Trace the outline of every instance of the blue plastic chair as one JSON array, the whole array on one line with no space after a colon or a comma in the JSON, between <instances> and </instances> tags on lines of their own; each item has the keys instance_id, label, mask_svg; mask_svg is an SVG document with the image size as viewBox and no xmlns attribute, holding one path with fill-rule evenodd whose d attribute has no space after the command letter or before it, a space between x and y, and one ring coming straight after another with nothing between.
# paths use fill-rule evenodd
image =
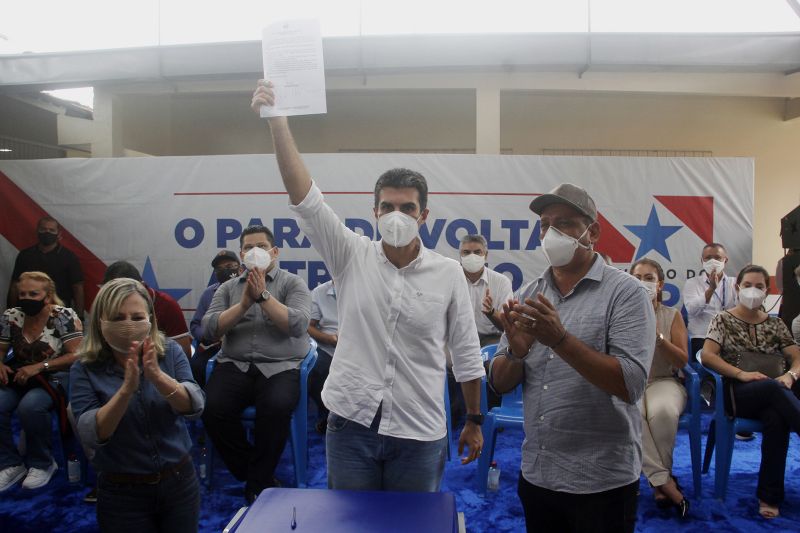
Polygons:
<instances>
[{"instance_id":1,"label":"blue plastic chair","mask_svg":"<svg viewBox=\"0 0 800 533\"><path fill-rule=\"evenodd\" d=\"M496 344L490 344L483 347L481 351L482 360L484 364L491 360L495 355L498 345ZM480 412L485 415L488 411L488 401L486 376L482 380L481 400L480 407Z\"/></svg>"},{"instance_id":2,"label":"blue plastic chair","mask_svg":"<svg viewBox=\"0 0 800 533\"><path fill-rule=\"evenodd\" d=\"M478 491L482 494L486 494L488 472L493 458L497 432L499 428L522 428L524 419L523 415L522 384L520 384L510 392L503 395L501 401L501 405L490 410L486 413L483 426L484 447L478 461ZM487 356L494 357L498 345L487 345L484 349Z\"/></svg>"},{"instance_id":3,"label":"blue plastic chair","mask_svg":"<svg viewBox=\"0 0 800 533\"><path fill-rule=\"evenodd\" d=\"M702 472L707 474L712 456L716 450L715 464L714 497L721 500L725 500L731 465L736 433L747 432L763 432L763 425L759 420L730 416L725 410L724 396L725 392L722 376L710 368L703 366L701 371L714 378L715 385L715 411L709 429ZM697 355L700 361L700 351Z\"/></svg>"},{"instance_id":4,"label":"blue plastic chair","mask_svg":"<svg viewBox=\"0 0 800 533\"><path fill-rule=\"evenodd\" d=\"M290 442L293 454L295 474L295 483L298 488L305 488L308 484L308 434L307 423L308 415L307 411L308 401L307 379L317 360L317 342L310 338L310 348L300 367L300 390L298 404L292 415L290 425ZM241 416L242 423L249 432L254 428L256 413L254 406L249 406L243 412ZM213 474L213 448L209 440L208 447L207 483L210 488ZM209 359L206 369L206 383L210 379L216 360L216 356Z\"/></svg>"},{"instance_id":5,"label":"blue plastic chair","mask_svg":"<svg viewBox=\"0 0 800 533\"><path fill-rule=\"evenodd\" d=\"M684 385L687 392L687 403L684 412L679 419L678 428L687 430L689 434L692 469L693 485L695 498L701 498L701 444L702 438L700 394L700 375L689 362L682 370L685 377Z\"/></svg>"}]
</instances>

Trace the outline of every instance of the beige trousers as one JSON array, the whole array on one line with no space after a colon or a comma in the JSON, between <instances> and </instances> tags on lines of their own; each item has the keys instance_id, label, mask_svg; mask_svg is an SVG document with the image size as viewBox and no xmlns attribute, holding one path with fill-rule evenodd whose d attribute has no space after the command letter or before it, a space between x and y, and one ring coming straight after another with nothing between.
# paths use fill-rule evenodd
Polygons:
<instances>
[{"instance_id":1,"label":"beige trousers","mask_svg":"<svg viewBox=\"0 0 800 533\"><path fill-rule=\"evenodd\" d=\"M643 419L642 433L643 464L642 469L649 482L656 487L663 485L667 482L670 476L673 462L673 452L679 417L683 413L687 399L685 387L674 378L663 378L648 383L640 407Z\"/></svg>"}]
</instances>

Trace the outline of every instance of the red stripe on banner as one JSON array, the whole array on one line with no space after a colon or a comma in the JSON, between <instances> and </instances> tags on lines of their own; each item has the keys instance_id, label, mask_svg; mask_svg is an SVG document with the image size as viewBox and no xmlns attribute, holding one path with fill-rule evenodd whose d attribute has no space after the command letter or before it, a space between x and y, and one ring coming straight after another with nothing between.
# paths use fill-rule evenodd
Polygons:
<instances>
[{"instance_id":1,"label":"red stripe on banner","mask_svg":"<svg viewBox=\"0 0 800 533\"><path fill-rule=\"evenodd\" d=\"M231 196L254 195L289 195L284 191L263 191L259 192L176 192L172 194L175 196ZM530 197L542 195L538 193L492 192L436 192L430 191L429 195L479 196L521 196ZM374 191L324 191L323 195L373 195Z\"/></svg>"},{"instance_id":2,"label":"red stripe on banner","mask_svg":"<svg viewBox=\"0 0 800 533\"><path fill-rule=\"evenodd\" d=\"M35 244L36 225L40 218L51 215L41 207L23 191L4 173L0 172L0 195L3 199L3 208L0 212L0 233L16 248L20 250ZM61 231L61 244L75 253L80 262L84 278L85 305L89 310L103 277L106 267L105 263L96 256L74 236L62 226Z\"/></svg>"},{"instance_id":3,"label":"red stripe on banner","mask_svg":"<svg viewBox=\"0 0 800 533\"><path fill-rule=\"evenodd\" d=\"M598 222L601 228L600 238L594 248L598 252L607 254L611 259L613 263L630 263L633 258L635 250L635 246L628 241L602 214L598 213Z\"/></svg>"},{"instance_id":4,"label":"red stripe on banner","mask_svg":"<svg viewBox=\"0 0 800 533\"><path fill-rule=\"evenodd\" d=\"M705 243L709 243L713 242L714 219L714 198L709 196L654 196L658 200L696 234Z\"/></svg>"}]
</instances>

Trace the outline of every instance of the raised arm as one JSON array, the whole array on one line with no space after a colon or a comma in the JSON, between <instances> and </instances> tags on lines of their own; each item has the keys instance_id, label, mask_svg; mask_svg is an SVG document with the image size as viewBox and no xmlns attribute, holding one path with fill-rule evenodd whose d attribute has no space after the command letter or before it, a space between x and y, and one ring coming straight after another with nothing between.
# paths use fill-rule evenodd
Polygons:
<instances>
[{"instance_id":1,"label":"raised arm","mask_svg":"<svg viewBox=\"0 0 800 533\"><path fill-rule=\"evenodd\" d=\"M272 135L276 158L285 188L288 193L292 204L297 205L301 203L308 193L311 187L311 177L303 162L292 135L286 117L272 117L268 121ZM251 108L258 114L262 105L273 106L275 102L275 97L272 87L272 83L260 79L251 102Z\"/></svg>"}]
</instances>

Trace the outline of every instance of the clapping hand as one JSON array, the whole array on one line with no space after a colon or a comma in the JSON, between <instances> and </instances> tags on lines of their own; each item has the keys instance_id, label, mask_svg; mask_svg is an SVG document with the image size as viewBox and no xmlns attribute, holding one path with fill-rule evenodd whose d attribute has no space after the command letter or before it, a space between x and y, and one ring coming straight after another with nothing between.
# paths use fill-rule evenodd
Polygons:
<instances>
[{"instance_id":1,"label":"clapping hand","mask_svg":"<svg viewBox=\"0 0 800 533\"><path fill-rule=\"evenodd\" d=\"M531 329L526 327L523 323L524 318L519 312L514 310L519 305L519 301L513 299L503 304L500 319L512 353L519 358L523 357L528 353L536 338Z\"/></svg>"},{"instance_id":2,"label":"clapping hand","mask_svg":"<svg viewBox=\"0 0 800 533\"><path fill-rule=\"evenodd\" d=\"M265 270L255 268L248 273L247 282L247 289L253 301L257 300L266 289Z\"/></svg>"},{"instance_id":3,"label":"clapping hand","mask_svg":"<svg viewBox=\"0 0 800 533\"><path fill-rule=\"evenodd\" d=\"M482 312L486 315L492 315L494 311L493 302L489 289L487 287L484 297L482 301Z\"/></svg>"},{"instance_id":4,"label":"clapping hand","mask_svg":"<svg viewBox=\"0 0 800 533\"><path fill-rule=\"evenodd\" d=\"M120 392L124 395L129 397L133 395L138 389L140 381L138 359L139 347L139 343L133 342L130 348L125 363L125 372L123 382L120 388Z\"/></svg>"},{"instance_id":5,"label":"clapping hand","mask_svg":"<svg viewBox=\"0 0 800 533\"><path fill-rule=\"evenodd\" d=\"M146 338L143 344L142 361L143 373L145 378L152 383L157 383L164 378L164 374L158 363L158 358L153 344L150 338Z\"/></svg>"}]
</instances>

